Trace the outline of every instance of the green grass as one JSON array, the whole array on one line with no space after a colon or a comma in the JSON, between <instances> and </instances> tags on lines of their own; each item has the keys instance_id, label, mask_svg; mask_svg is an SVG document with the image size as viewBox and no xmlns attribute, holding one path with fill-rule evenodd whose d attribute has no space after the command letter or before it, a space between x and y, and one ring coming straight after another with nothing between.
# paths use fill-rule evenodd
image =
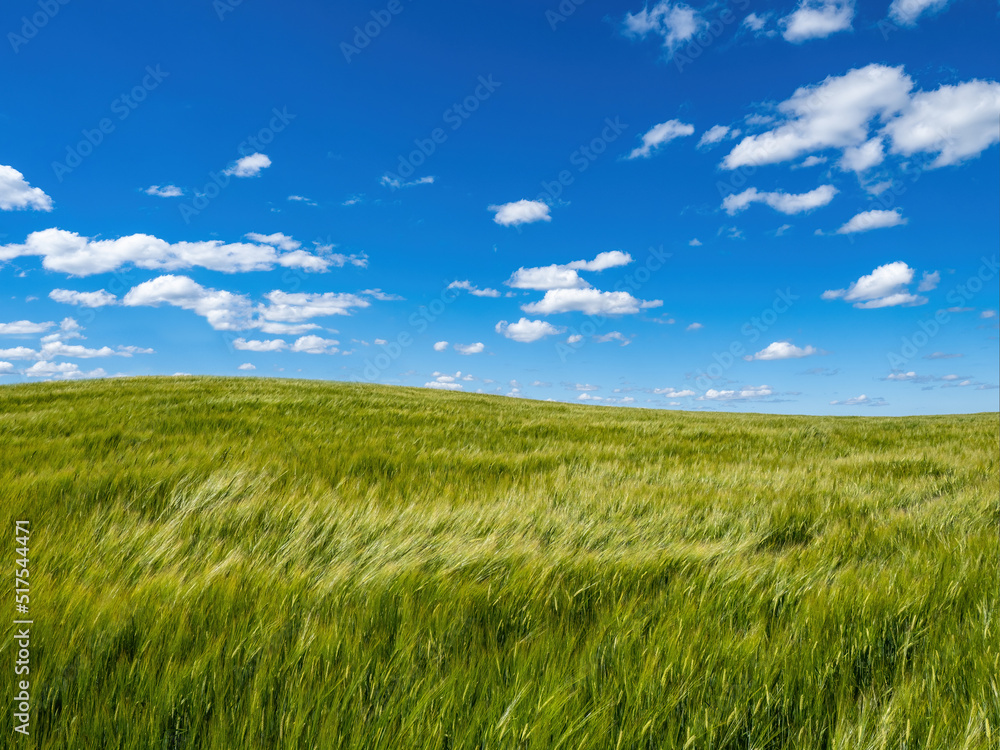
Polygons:
<instances>
[{"instance_id":1,"label":"green grass","mask_svg":"<svg viewBox=\"0 0 1000 750\"><path fill-rule=\"evenodd\" d=\"M795 417L611 409L355 384L213 378L149 378L0 387L0 528L8 530L8 567L14 568L14 519L31 521L33 737L13 735L7 709L0 746L50 748L470 748L984 749L1000 744L1000 630L998 626L998 415L899 418ZM7 625L2 663L12 665L13 629Z\"/></svg>"}]
</instances>

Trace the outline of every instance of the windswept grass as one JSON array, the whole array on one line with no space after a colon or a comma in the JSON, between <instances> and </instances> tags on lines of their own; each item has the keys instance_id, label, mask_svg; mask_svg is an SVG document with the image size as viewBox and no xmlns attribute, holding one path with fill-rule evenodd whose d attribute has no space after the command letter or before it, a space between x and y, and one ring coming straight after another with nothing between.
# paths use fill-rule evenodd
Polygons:
<instances>
[{"instance_id":1,"label":"windswept grass","mask_svg":"<svg viewBox=\"0 0 1000 750\"><path fill-rule=\"evenodd\" d=\"M998 415L909 418L821 418L619 410L365 385L237 379L183 378L13 386L0 388L0 517L14 562L13 520L31 520L33 738L23 746L65 748L544 748L889 749L984 750L1000 746L1000 632L998 628ZM8 627L2 646L9 665L13 631ZM7 728L0 747L18 740Z\"/></svg>"}]
</instances>

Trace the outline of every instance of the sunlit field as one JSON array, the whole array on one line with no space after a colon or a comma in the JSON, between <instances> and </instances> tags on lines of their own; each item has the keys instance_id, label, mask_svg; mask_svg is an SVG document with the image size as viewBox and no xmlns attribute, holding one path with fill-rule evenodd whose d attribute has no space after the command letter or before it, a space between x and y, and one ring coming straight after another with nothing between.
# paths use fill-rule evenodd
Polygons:
<instances>
[{"instance_id":1,"label":"sunlit field","mask_svg":"<svg viewBox=\"0 0 1000 750\"><path fill-rule=\"evenodd\" d=\"M983 749L1000 744L1000 624L998 620L998 414L900 418L796 417L616 409L358 384L253 379L143 378L0 387L0 508L12 565L15 520L31 521L32 733L28 740L10 731L9 709L0 747L78 748L457 748ZM12 665L14 617L7 617L4 664Z\"/></svg>"}]
</instances>

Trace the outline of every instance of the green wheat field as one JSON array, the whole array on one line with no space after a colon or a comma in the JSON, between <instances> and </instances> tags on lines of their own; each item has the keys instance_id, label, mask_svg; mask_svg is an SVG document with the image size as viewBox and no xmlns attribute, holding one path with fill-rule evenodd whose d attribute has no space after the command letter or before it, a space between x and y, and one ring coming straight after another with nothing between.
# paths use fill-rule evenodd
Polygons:
<instances>
[{"instance_id":1,"label":"green wheat field","mask_svg":"<svg viewBox=\"0 0 1000 750\"><path fill-rule=\"evenodd\" d=\"M2 649L7 698L13 696L15 520L31 523L31 736L15 734L8 706L0 746L51 749L458 748L969 749L1000 748L1000 613L998 609L998 414L902 418L796 417L605 408L359 384L234 378L140 378L0 387L0 510L10 573Z\"/></svg>"}]
</instances>

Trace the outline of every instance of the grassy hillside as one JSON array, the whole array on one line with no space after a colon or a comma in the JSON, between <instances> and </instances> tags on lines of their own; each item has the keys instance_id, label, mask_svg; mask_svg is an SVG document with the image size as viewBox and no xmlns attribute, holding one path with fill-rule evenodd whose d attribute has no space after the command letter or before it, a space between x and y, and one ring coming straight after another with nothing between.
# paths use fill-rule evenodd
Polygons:
<instances>
[{"instance_id":1,"label":"grassy hillside","mask_svg":"<svg viewBox=\"0 0 1000 750\"><path fill-rule=\"evenodd\" d=\"M1000 623L998 619L998 415L909 418L827 418L661 412L589 407L365 385L265 380L184 378L116 380L0 387L0 518L12 567L15 519L31 521L32 739L12 734L8 709L0 745L45 748L589 748L888 748L995 749L1000 737ZM6 625L2 660L12 665L13 629Z\"/></svg>"}]
</instances>

